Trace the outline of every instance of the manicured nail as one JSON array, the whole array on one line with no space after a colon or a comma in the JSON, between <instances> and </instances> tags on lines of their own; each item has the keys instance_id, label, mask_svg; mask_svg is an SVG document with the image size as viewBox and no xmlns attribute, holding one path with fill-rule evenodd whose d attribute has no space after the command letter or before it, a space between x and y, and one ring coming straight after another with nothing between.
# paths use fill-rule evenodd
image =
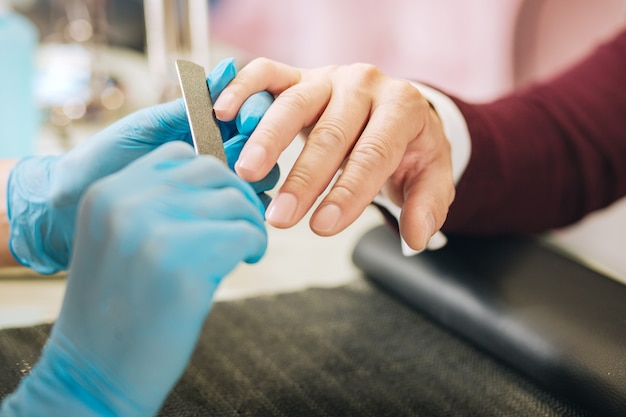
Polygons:
<instances>
[{"instance_id":1,"label":"manicured nail","mask_svg":"<svg viewBox=\"0 0 626 417\"><path fill-rule=\"evenodd\" d=\"M244 148L240 155L238 162L236 163L236 167L238 171L244 171L248 173L253 174L259 171L266 158L266 152L264 148L258 145L250 144L249 146Z\"/></svg>"},{"instance_id":2,"label":"manicured nail","mask_svg":"<svg viewBox=\"0 0 626 417\"><path fill-rule=\"evenodd\" d=\"M227 91L221 93L213 105L214 112L227 112L233 105L234 95Z\"/></svg>"},{"instance_id":3,"label":"manicured nail","mask_svg":"<svg viewBox=\"0 0 626 417\"><path fill-rule=\"evenodd\" d=\"M420 248L425 248L435 231L435 222L433 216L429 213L424 218L425 222L423 232Z\"/></svg>"},{"instance_id":4,"label":"manicured nail","mask_svg":"<svg viewBox=\"0 0 626 417\"><path fill-rule=\"evenodd\" d=\"M266 219L272 224L278 226L285 226L289 225L296 211L298 203L297 199L292 193L280 193L276 196L275 196L266 211Z\"/></svg>"},{"instance_id":5,"label":"manicured nail","mask_svg":"<svg viewBox=\"0 0 626 417\"><path fill-rule=\"evenodd\" d=\"M333 203L327 203L320 207L320 208L314 216L311 222L311 226L314 231L318 233L328 233L332 232L338 223L340 219L341 215L341 208L337 205Z\"/></svg>"}]
</instances>

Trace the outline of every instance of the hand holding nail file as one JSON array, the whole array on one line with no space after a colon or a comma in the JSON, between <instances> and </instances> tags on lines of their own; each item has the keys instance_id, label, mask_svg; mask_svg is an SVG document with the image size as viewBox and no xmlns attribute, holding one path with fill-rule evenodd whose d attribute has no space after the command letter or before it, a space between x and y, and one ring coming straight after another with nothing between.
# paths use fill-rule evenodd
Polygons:
<instances>
[{"instance_id":1,"label":"hand holding nail file","mask_svg":"<svg viewBox=\"0 0 626 417\"><path fill-rule=\"evenodd\" d=\"M0 402L0 417L51 416L155 416L187 365L221 280L242 261L254 263L262 257L267 246L267 232L262 214L264 210L255 190L216 158L196 156L184 101L180 99L132 113L60 157L30 157L24 167L12 172L6 208L14 210L9 218L14 220L19 206L23 222L17 230L34 230L32 238L20 245L47 253L51 246L54 254L65 249L70 261L63 305L38 362L15 391ZM218 72L209 84L221 84L223 73ZM70 226L66 239L58 233ZM48 271L55 265L43 262ZM25 188L36 182L34 189Z\"/></svg>"},{"instance_id":2,"label":"hand holding nail file","mask_svg":"<svg viewBox=\"0 0 626 417\"><path fill-rule=\"evenodd\" d=\"M236 70L233 58L227 58L218 63L205 80L205 68L192 62L181 60L175 61L186 107L194 145L197 154L215 156L225 162L233 170L236 162L243 147L274 99L272 95L265 91L253 94L243 104L235 120L226 122L217 120L214 114L212 104L226 86L236 76ZM258 182L250 183L266 208L271 199L265 192L273 188L276 184L280 175L279 166L275 165L268 175Z\"/></svg>"}]
</instances>

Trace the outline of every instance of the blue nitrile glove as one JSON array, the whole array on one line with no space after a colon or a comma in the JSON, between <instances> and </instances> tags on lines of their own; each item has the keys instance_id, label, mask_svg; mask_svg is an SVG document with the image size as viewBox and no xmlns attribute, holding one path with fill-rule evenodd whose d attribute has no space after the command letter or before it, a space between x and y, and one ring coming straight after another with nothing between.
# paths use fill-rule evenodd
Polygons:
<instances>
[{"instance_id":1,"label":"blue nitrile glove","mask_svg":"<svg viewBox=\"0 0 626 417\"><path fill-rule=\"evenodd\" d=\"M70 265L67 289L60 314L39 361L15 392L5 400L0 411L0 417L27 416L154 416L187 365L212 302L213 295L221 279L241 261L256 262L262 257L267 244L262 205L251 186L239 178L214 157L196 156L189 145L178 142L166 144L120 171L92 185L82 199L77 220L75 252Z\"/></svg>"},{"instance_id":2,"label":"blue nitrile glove","mask_svg":"<svg viewBox=\"0 0 626 417\"><path fill-rule=\"evenodd\" d=\"M173 141L192 143L184 102L180 99L169 103L141 110L120 120L79 145L65 155L59 156L26 158L20 161L11 172L7 187L8 212L11 230L10 247L16 259L21 263L41 273L52 273L66 268L70 258L77 204L88 186L97 180L117 171L166 142ZM269 105L267 101L255 99L241 107L242 114L229 136L223 137L236 139L225 146L226 156L232 166L238 158L241 148L238 144L241 138L236 125L255 126ZM216 91L221 92L234 75L234 65L231 60L226 60L213 70L208 78L209 85ZM274 169L267 177L252 185L259 194L274 187L279 177L278 169ZM267 203L267 196L261 195L262 200Z\"/></svg>"},{"instance_id":3,"label":"blue nitrile glove","mask_svg":"<svg viewBox=\"0 0 626 417\"><path fill-rule=\"evenodd\" d=\"M269 107L275 99L268 91L262 91L251 96L245 101L235 119L229 122L217 121L223 138L229 166L233 169L243 146ZM210 73L207 79L212 101L215 102L223 90L236 75L236 68L233 58L225 58ZM266 208L271 199L268 195L262 192L274 187L280 176L279 166L275 164L269 174L260 181L253 184Z\"/></svg>"}]
</instances>

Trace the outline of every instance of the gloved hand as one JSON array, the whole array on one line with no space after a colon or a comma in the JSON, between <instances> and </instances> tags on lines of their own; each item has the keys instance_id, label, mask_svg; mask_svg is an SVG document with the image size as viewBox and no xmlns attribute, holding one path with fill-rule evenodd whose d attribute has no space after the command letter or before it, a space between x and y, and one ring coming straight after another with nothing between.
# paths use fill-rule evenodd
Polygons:
<instances>
[{"instance_id":1,"label":"gloved hand","mask_svg":"<svg viewBox=\"0 0 626 417\"><path fill-rule=\"evenodd\" d=\"M218 120L218 124L223 138L228 138L224 144L229 166L232 170L246 142L275 98L267 90L251 95L244 103L234 120L226 122ZM223 90L236 75L236 69L233 58L225 58L212 71L207 80L211 94L211 98L214 103ZM279 166L275 164L271 171L261 181L252 183L266 208L272 199L264 192L274 187L280 176Z\"/></svg>"},{"instance_id":2,"label":"gloved hand","mask_svg":"<svg viewBox=\"0 0 626 417\"><path fill-rule=\"evenodd\" d=\"M77 219L75 252L70 265L67 288L61 312L39 361L15 392L5 400L0 411L1 417L26 416L151 416L156 414L168 394L185 369L212 303L212 297L221 279L241 261L257 262L266 250L267 237L262 214L263 208L253 189L215 158L195 155L190 145L177 142L166 144L117 173L95 183L84 195Z\"/></svg>"},{"instance_id":3,"label":"gloved hand","mask_svg":"<svg viewBox=\"0 0 626 417\"><path fill-rule=\"evenodd\" d=\"M165 142L176 141L192 142L183 100L177 101L144 109L122 119L84 142L66 154L58 157L36 157L23 159L12 169L7 186L8 214L11 228L10 247L15 258L22 264L42 273L52 273L66 268L70 258L77 206L87 187L95 181L121 169L131 162L155 149ZM235 122L230 124L221 124L227 158L231 166L235 163L243 145L271 102L271 94L260 95L243 107ZM219 94L235 75L234 60L228 59L222 62L209 74L207 81L213 95ZM273 171L261 181L252 184L258 193L271 189L277 182L279 175L277 165ZM245 127L243 136L237 126ZM262 199L267 203L268 197L263 194Z\"/></svg>"}]
</instances>

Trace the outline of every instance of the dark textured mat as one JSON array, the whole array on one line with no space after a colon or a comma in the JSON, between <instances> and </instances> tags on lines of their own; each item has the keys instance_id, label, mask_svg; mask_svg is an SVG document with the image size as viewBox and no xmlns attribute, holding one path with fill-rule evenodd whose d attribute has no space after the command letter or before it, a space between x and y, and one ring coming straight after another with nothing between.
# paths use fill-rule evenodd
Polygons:
<instances>
[{"instance_id":1,"label":"dark textured mat","mask_svg":"<svg viewBox=\"0 0 626 417\"><path fill-rule=\"evenodd\" d=\"M301 292L215 304L189 368L164 405L160 416L513 416L592 416L587 411L538 387L528 380L365 282L359 282L344 287L329 289L312 289ZM0 331L0 395L4 396L14 388L22 376L35 361L50 327L46 325Z\"/></svg>"},{"instance_id":2,"label":"dark textured mat","mask_svg":"<svg viewBox=\"0 0 626 417\"><path fill-rule=\"evenodd\" d=\"M436 251L426 251L418 256L405 257L401 254L399 236L387 227L381 226L368 231L360 240L353 254L354 263L375 283L452 331L528 376L551 392L563 395L602 415L617 417L626 417L626 286L608 278L533 238L503 236L490 238L450 236L446 247Z\"/></svg>"}]
</instances>

